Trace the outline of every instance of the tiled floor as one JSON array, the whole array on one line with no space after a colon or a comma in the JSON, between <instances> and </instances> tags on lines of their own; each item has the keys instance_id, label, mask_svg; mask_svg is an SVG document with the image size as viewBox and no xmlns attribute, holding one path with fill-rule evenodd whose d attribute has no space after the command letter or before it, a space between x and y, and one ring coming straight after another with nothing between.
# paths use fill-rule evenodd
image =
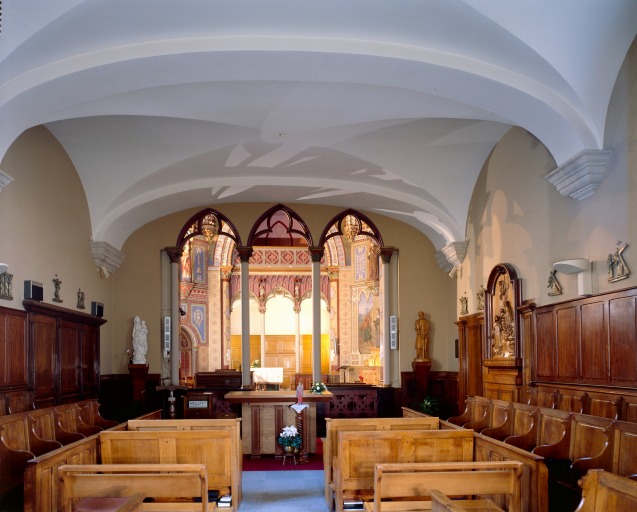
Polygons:
<instances>
[{"instance_id":1,"label":"tiled floor","mask_svg":"<svg viewBox=\"0 0 637 512\"><path fill-rule=\"evenodd\" d=\"M311 470L300 470L298 471L257 471L243 472L243 500L238 512L290 512L294 511L311 512L329 512L324 497L324 480L323 471Z\"/></svg>"}]
</instances>

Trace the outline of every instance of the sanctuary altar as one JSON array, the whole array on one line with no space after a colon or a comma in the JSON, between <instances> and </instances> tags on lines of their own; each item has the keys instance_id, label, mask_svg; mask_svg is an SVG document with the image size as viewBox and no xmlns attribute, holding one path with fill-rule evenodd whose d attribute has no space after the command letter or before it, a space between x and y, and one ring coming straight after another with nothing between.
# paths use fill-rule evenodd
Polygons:
<instances>
[{"instance_id":1,"label":"sanctuary altar","mask_svg":"<svg viewBox=\"0 0 637 512\"><path fill-rule=\"evenodd\" d=\"M316 452L316 403L330 401L333 395L328 391L319 394L304 391L302 405L308 404L299 414L291 407L297 404L297 395L295 390L280 390L278 391L231 391L224 396L225 400L232 403L240 403L242 407L242 446L244 454L251 454L252 458L257 458L264 454L273 454L283 456L283 449L276 441L284 426L292 425L301 427L303 442L301 453L301 460L307 460L307 454Z\"/></svg>"}]
</instances>

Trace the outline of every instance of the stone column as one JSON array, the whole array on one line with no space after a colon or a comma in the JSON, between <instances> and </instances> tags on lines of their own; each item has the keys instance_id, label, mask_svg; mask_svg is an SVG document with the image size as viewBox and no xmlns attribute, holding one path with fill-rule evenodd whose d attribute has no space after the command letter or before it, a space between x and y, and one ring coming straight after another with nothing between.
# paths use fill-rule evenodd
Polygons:
<instances>
[{"instance_id":1,"label":"stone column","mask_svg":"<svg viewBox=\"0 0 637 512\"><path fill-rule=\"evenodd\" d=\"M394 249L390 246L381 248L380 256L382 264L383 294L383 316L382 363L382 384L386 386L391 386L391 363L390 334L390 288L390 276L389 265Z\"/></svg>"},{"instance_id":2,"label":"stone column","mask_svg":"<svg viewBox=\"0 0 637 512\"><path fill-rule=\"evenodd\" d=\"M241 281L242 329L242 337L241 341L242 347L242 387L247 388L251 387L250 364L250 320L249 297L249 260L252 254L252 247L237 247L241 262Z\"/></svg>"},{"instance_id":3,"label":"stone column","mask_svg":"<svg viewBox=\"0 0 637 512\"><path fill-rule=\"evenodd\" d=\"M174 387L179 385L180 349L180 325L179 302L179 268L182 251L182 247L166 247L166 251L169 257L171 265L171 359L171 383Z\"/></svg>"},{"instance_id":4,"label":"stone column","mask_svg":"<svg viewBox=\"0 0 637 512\"><path fill-rule=\"evenodd\" d=\"M320 264L323 254L323 248L317 247L310 248L312 263L312 318L313 322L312 331L312 366L313 382L321 382L321 329L320 288Z\"/></svg>"}]
</instances>

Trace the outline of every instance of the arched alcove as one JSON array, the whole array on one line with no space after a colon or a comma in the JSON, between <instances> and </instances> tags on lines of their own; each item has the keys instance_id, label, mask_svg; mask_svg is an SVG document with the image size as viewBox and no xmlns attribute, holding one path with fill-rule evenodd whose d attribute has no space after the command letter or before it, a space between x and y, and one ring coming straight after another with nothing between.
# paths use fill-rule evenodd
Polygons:
<instances>
[{"instance_id":1,"label":"arched alcove","mask_svg":"<svg viewBox=\"0 0 637 512\"><path fill-rule=\"evenodd\" d=\"M379 383L381 376L381 354L383 310L381 276L379 258L383 238L373 222L362 213L351 209L345 210L325 223L318 248L312 245L314 239L305 222L292 208L279 204L268 209L256 219L247 238L248 269L247 282L249 313L244 311L242 296L242 266L239 256L240 238L230 219L211 207L198 212L185 223L177 239L183 249L180 267L180 307L184 312L179 323L201 334L196 365L199 371L240 370L243 357L242 327L244 315L249 315L249 364L283 367L285 372L284 386L294 386L295 374L313 374L313 359L317 353L313 348L314 324L320 322L320 374L330 374L336 379L342 366L352 367L365 382ZM320 254L318 286L319 297L318 318L313 300L313 266ZM195 328L195 315L204 318L203 334Z\"/></svg>"}]
</instances>

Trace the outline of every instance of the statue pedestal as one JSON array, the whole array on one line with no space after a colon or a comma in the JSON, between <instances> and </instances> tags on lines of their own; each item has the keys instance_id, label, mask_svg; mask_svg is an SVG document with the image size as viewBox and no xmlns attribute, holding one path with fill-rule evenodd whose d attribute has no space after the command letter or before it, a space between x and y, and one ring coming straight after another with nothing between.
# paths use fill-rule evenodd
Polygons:
<instances>
[{"instance_id":1,"label":"statue pedestal","mask_svg":"<svg viewBox=\"0 0 637 512\"><path fill-rule=\"evenodd\" d=\"M425 359L421 360L416 360L412 361L412 367L414 375L415 385L415 394L416 402L421 402L428 393L428 378L431 368L432 363L430 359Z\"/></svg>"},{"instance_id":2,"label":"statue pedestal","mask_svg":"<svg viewBox=\"0 0 637 512\"><path fill-rule=\"evenodd\" d=\"M129 364L128 368L131 375L133 387L133 401L143 401L145 397L146 383L149 368L149 364Z\"/></svg>"}]
</instances>

